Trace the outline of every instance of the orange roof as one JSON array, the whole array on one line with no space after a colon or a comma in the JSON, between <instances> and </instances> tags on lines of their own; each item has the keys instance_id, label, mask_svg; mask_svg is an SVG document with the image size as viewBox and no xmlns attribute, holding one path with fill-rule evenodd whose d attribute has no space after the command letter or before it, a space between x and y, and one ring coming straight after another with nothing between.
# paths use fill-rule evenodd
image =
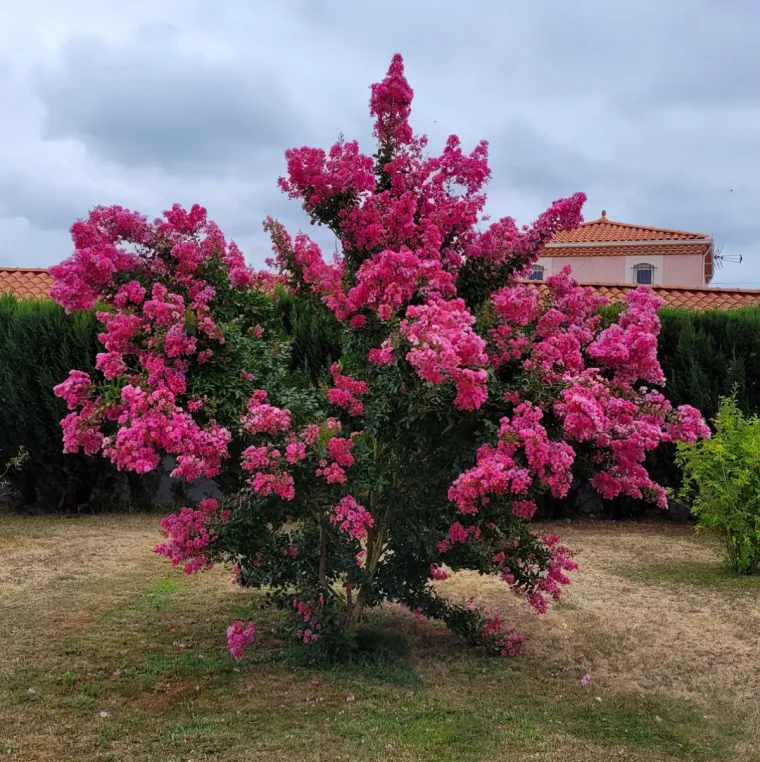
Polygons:
<instances>
[{"instance_id":1,"label":"orange roof","mask_svg":"<svg viewBox=\"0 0 760 762\"><path fill-rule=\"evenodd\" d=\"M669 241L710 241L710 236L706 234L636 225L609 220L604 209L600 218L583 223L573 231L561 231L555 234L550 243L554 244L585 243L655 241L665 243Z\"/></svg>"},{"instance_id":2,"label":"orange roof","mask_svg":"<svg viewBox=\"0 0 760 762\"><path fill-rule=\"evenodd\" d=\"M681 307L699 310L714 309L733 309L749 306L760 306L760 290L700 287L652 286L653 292L665 300L665 305L671 307ZM47 296L54 280L45 268L16 268L0 267L0 293L10 291L19 298ZM620 301L632 289L636 288L636 284L602 283L583 283L614 302ZM548 288L545 282L535 281L524 281L544 293Z\"/></svg>"},{"instance_id":3,"label":"orange roof","mask_svg":"<svg viewBox=\"0 0 760 762\"><path fill-rule=\"evenodd\" d=\"M11 292L18 298L35 297L47 297L53 284L53 278L45 268L18 268L0 267L0 293Z\"/></svg>"},{"instance_id":4,"label":"orange roof","mask_svg":"<svg viewBox=\"0 0 760 762\"><path fill-rule=\"evenodd\" d=\"M590 245L585 246L578 242L571 246L556 243L547 245L542 255L559 258L601 256L637 256L642 254L644 250L641 246L621 244L613 241L602 244ZM654 242L645 247L645 253L652 255L696 254L700 255L709 253L710 243L678 243Z\"/></svg>"},{"instance_id":5,"label":"orange roof","mask_svg":"<svg viewBox=\"0 0 760 762\"><path fill-rule=\"evenodd\" d=\"M701 287L652 286L652 292L665 300L666 307L678 307L698 310L717 309L727 310L751 306L760 306L760 290ZM613 302L621 301L632 289L638 288L637 284L593 283L585 283L581 285L590 287ZM548 288L545 282L533 281L525 281L528 285L538 288L543 294Z\"/></svg>"}]
</instances>

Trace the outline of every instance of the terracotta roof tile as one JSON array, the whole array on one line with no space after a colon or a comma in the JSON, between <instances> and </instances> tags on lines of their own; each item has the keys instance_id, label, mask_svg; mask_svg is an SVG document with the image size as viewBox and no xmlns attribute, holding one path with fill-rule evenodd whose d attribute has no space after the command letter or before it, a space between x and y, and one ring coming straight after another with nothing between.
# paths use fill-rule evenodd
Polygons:
<instances>
[{"instance_id":1,"label":"terracotta roof tile","mask_svg":"<svg viewBox=\"0 0 760 762\"><path fill-rule=\"evenodd\" d=\"M552 243L620 242L645 241L694 240L709 240L710 236L706 234L636 225L609 220L603 211L601 218L583 223L573 231L561 231L553 236Z\"/></svg>"},{"instance_id":2,"label":"terracotta roof tile","mask_svg":"<svg viewBox=\"0 0 760 762\"><path fill-rule=\"evenodd\" d=\"M0 267L0 293L11 292L19 298L36 297L47 297L53 282L53 278L45 268L16 268Z\"/></svg>"},{"instance_id":3,"label":"terracotta roof tile","mask_svg":"<svg viewBox=\"0 0 760 762\"><path fill-rule=\"evenodd\" d=\"M686 308L698 310L717 309L727 310L750 306L760 306L760 290L699 287L653 286L652 291L665 300L665 306ZM637 285L631 284L586 283L581 285L592 287L597 293L607 297L611 302L621 301ZM533 281L525 281L528 285L538 288L543 294L549 289L545 283Z\"/></svg>"},{"instance_id":4,"label":"terracotta roof tile","mask_svg":"<svg viewBox=\"0 0 760 762\"><path fill-rule=\"evenodd\" d=\"M706 254L710 248L710 243L680 244L659 245L655 243L651 246L644 247L638 246L630 246L610 242L609 246L575 246L571 247L553 246L544 249L541 255L549 257L563 257L616 256L638 256L644 253L657 255L690 254Z\"/></svg>"},{"instance_id":5,"label":"terracotta roof tile","mask_svg":"<svg viewBox=\"0 0 760 762\"><path fill-rule=\"evenodd\" d=\"M652 286L653 292L664 299L666 306L687 308L699 310L714 309L734 309L747 306L760 306L760 290L700 287ZM19 298L48 296L53 280L47 270L40 268L14 268L0 267L0 293L11 291ZM585 283L596 291L605 296L612 302L620 301L632 289L637 287L633 284L601 283ZM544 292L549 288L542 282L526 281L527 284Z\"/></svg>"}]
</instances>

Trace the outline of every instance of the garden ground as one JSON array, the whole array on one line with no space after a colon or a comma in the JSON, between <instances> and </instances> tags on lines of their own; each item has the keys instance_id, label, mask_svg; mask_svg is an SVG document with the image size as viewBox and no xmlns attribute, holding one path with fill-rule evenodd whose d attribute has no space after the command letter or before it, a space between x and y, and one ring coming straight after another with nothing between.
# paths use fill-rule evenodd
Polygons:
<instances>
[{"instance_id":1,"label":"garden ground","mask_svg":"<svg viewBox=\"0 0 760 762\"><path fill-rule=\"evenodd\" d=\"M277 616L265 610L249 611L261 598L230 584L230 572L218 569L189 578L150 552L157 538L156 516L36 517L0 517L0 760L260 761L289 760L581 761L602 760L760 760L760 580L733 578L724 570L709 538L696 538L690 528L660 524L575 523L552 526L576 552L580 567L562 602L539 618L496 581L462 573L440 587L450 596L479 596L529 636L525 656L504 660L473 652L439 626L394 605L373 614L371 622L381 654L374 663L330 670L305 667L297 650L284 647L272 630ZM235 618L256 619L260 635L244 660L235 665L226 648L224 627Z\"/></svg>"}]
</instances>

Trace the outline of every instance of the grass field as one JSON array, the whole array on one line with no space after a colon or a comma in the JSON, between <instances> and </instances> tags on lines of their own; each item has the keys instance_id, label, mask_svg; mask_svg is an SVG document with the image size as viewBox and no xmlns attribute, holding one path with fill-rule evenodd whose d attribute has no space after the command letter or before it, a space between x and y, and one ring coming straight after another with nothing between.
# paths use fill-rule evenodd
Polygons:
<instances>
[{"instance_id":1,"label":"grass field","mask_svg":"<svg viewBox=\"0 0 760 762\"><path fill-rule=\"evenodd\" d=\"M580 524L553 526L576 551L580 567L563 601L542 618L534 615L497 581L461 574L441 586L450 595L485 599L530 637L525 656L505 661L472 652L439 626L392 605L370 617L386 656L373 665L329 670L310 669L275 638L273 614L261 608L257 595L234 587L224 569L187 577L150 552L157 539L156 516L28 517L0 517L0 760L154 760L163 762L311 760L540 761L572 762L606 760L760 760L760 582L728 576L708 538L696 539L689 528L664 525ZM238 616L257 620L260 636L244 660L235 665L226 649L224 627ZM586 672L592 676L588 687L579 683Z\"/></svg>"}]
</instances>

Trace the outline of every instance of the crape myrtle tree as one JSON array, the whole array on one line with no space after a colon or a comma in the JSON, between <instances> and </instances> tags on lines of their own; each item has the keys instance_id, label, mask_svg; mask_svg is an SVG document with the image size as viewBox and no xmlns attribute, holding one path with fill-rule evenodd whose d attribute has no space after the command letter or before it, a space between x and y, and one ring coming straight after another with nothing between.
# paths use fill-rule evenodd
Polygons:
<instances>
[{"instance_id":1,"label":"crape myrtle tree","mask_svg":"<svg viewBox=\"0 0 760 762\"><path fill-rule=\"evenodd\" d=\"M175 477L222 479L228 498L202 501L162 520L165 540L155 549L191 573L221 562L231 563L238 585L266 589L272 602L291 613L289 632L304 644L336 653L349 650L365 610L391 600L446 623L453 631L502 655L519 653L523 637L473 603L447 601L434 584L461 568L494 575L539 613L558 597L576 563L556 535L541 535L530 527L539 494L566 495L574 474L584 475L605 498L623 494L667 505L664 490L651 481L643 465L647 453L663 441L693 441L709 433L698 411L686 406L674 410L656 387L665 381L657 360L658 300L645 288L631 293L617 322L603 326L597 313L604 300L572 279L568 270L548 280L545 294L520 282L553 234L579 225L584 194L557 201L531 225L519 229L509 216L485 225L483 188L490 178L485 141L466 154L454 135L436 157L409 124L413 92L396 55L385 78L371 88L370 108L378 148L373 156L362 154L356 141L341 140L328 151L306 147L289 150L281 188L341 241L341 253L330 262L305 233L293 237L274 219L264 221L273 241L273 273L253 271L200 207L171 209L155 222L119 207L97 208L72 227L75 254L54 269L53 296L70 311L105 304L97 380L77 370L55 390L72 409L62 423L65 450L102 454L123 469L146 473L166 454L176 455ZM333 322L344 352L316 383L289 367L290 342L278 318L277 298L294 300ZM236 659L254 638L255 623L238 621L228 627L228 643Z\"/></svg>"}]
</instances>

